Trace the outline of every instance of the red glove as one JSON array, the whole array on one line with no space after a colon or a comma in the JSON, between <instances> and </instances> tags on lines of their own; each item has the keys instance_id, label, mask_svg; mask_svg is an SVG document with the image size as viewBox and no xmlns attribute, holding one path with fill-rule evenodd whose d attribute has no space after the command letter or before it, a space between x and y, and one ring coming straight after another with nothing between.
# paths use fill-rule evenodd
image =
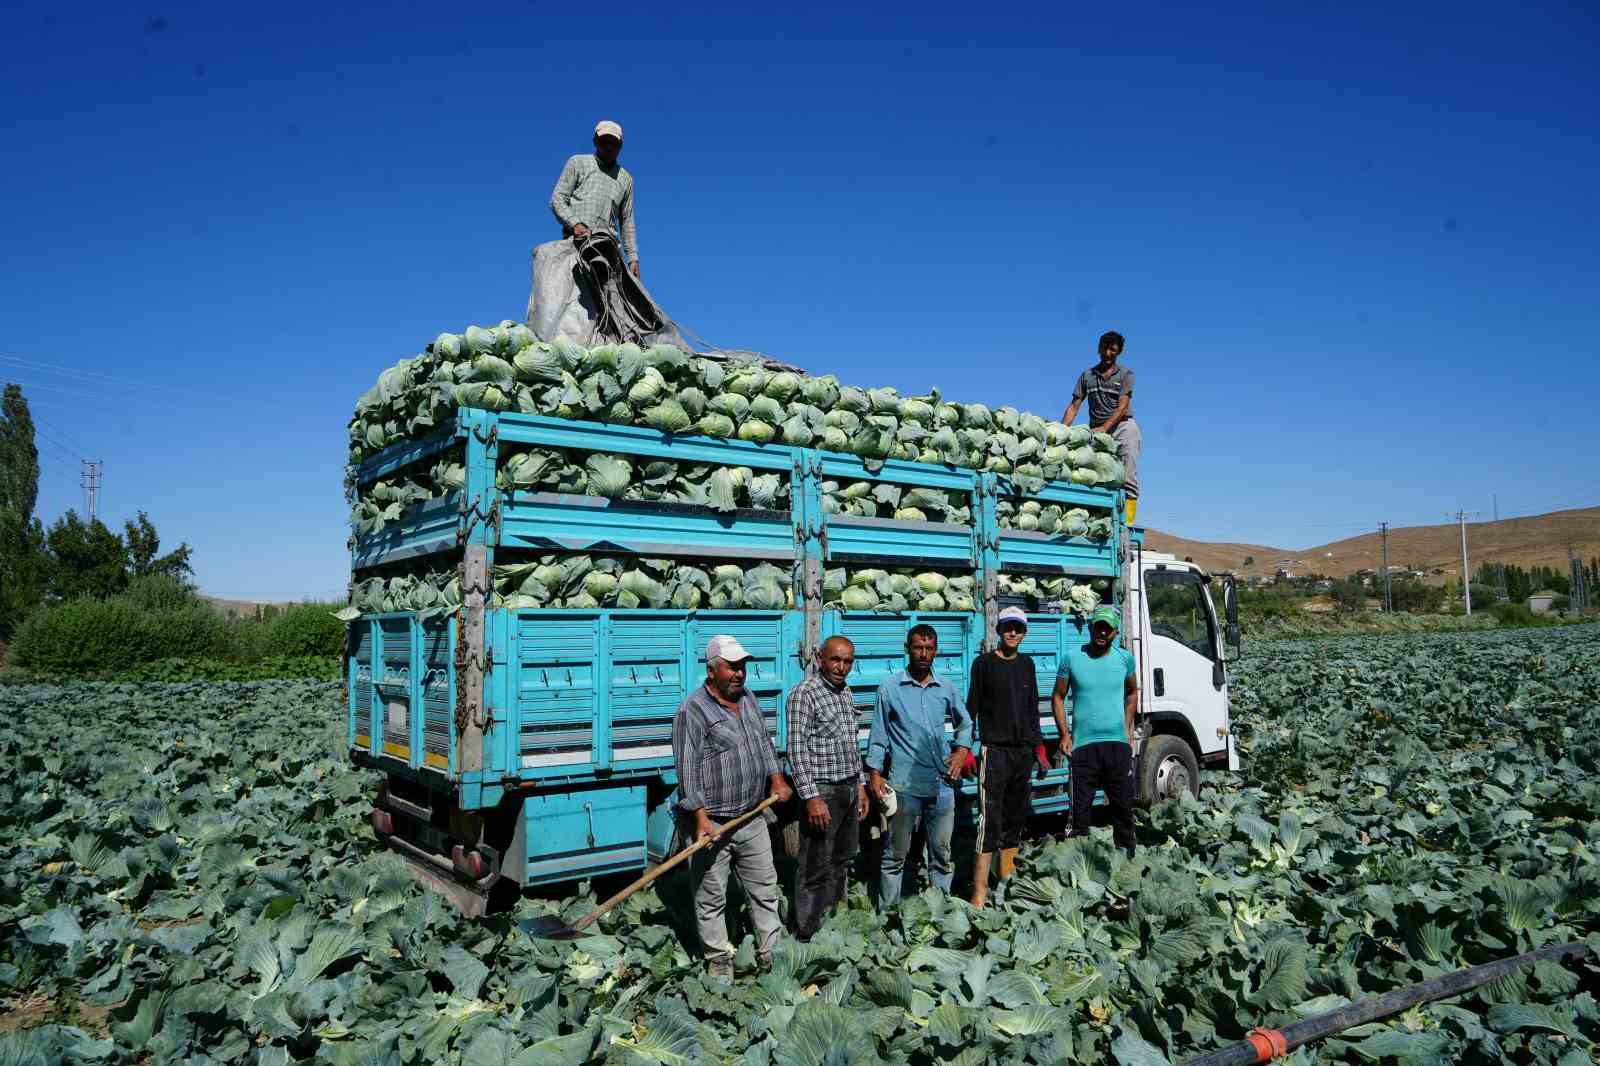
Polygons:
<instances>
[{"instance_id":1,"label":"red glove","mask_svg":"<svg viewBox=\"0 0 1600 1066\"><path fill-rule=\"evenodd\" d=\"M977 771L977 760L975 755L970 750L967 754L965 766L962 772L966 775L976 775Z\"/></svg>"},{"instance_id":2,"label":"red glove","mask_svg":"<svg viewBox=\"0 0 1600 1066\"><path fill-rule=\"evenodd\" d=\"M1043 743L1039 743L1035 749L1035 754L1038 765L1036 776L1037 779L1043 779L1048 773L1051 767L1046 754L1046 748Z\"/></svg>"}]
</instances>

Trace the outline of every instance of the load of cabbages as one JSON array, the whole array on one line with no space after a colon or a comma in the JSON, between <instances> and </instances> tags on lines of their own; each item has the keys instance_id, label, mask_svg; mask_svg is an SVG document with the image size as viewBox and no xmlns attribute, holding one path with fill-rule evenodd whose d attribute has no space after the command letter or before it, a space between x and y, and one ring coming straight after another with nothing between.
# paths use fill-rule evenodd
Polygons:
<instances>
[{"instance_id":1,"label":"load of cabbages","mask_svg":"<svg viewBox=\"0 0 1600 1066\"><path fill-rule=\"evenodd\" d=\"M775 366L757 358L696 355L668 346L605 345L586 349L569 341L539 342L525 326L510 322L438 336L425 352L386 370L359 402L349 428L352 465L390 446L444 430L462 407L648 427L661 431L814 448L861 458L870 470L892 458L994 472L1003 476L997 519L1005 529L1105 540L1112 530L1110 514L1028 498L1051 481L1116 488L1124 477L1114 438L1009 408L955 403L938 395L902 396L893 388L861 388ZM509 608L717 608L780 609L794 605L793 575L779 566L548 554L496 566L493 603ZM501 444L496 487L503 493L548 492L703 506L723 513L739 509L789 511L789 475L730 465ZM825 570L823 594L826 608L893 612L976 609L974 575L930 570L835 567ZM354 499L350 525L357 537L380 533L413 507L461 492L466 478L458 446L363 487ZM827 514L917 522L972 523L972 501L966 493L861 480L827 480L821 486ZM348 616L384 611L448 612L461 604L454 570L372 576L353 585ZM1068 578L1001 575L1000 592L1086 612L1098 601L1096 589Z\"/></svg>"},{"instance_id":2,"label":"load of cabbages","mask_svg":"<svg viewBox=\"0 0 1600 1066\"><path fill-rule=\"evenodd\" d=\"M568 554L547 554L495 566L491 605L511 609L548 608L588 609L611 608L783 610L796 605L792 571L766 563L747 565L666 559ZM976 610L977 591L973 574L905 568L827 567L823 576L823 604L826 609L896 613ZM457 571L436 570L414 574L372 578L356 583L344 617L352 619L363 614L414 611L427 617L454 612L462 602ZM1041 577L1004 573L998 576L1001 595L1055 602L1082 614L1099 604L1101 583L1084 583L1062 576Z\"/></svg>"},{"instance_id":3,"label":"load of cabbages","mask_svg":"<svg viewBox=\"0 0 1600 1066\"><path fill-rule=\"evenodd\" d=\"M351 459L356 462L392 444L425 436L443 426L459 406L644 426L663 431L823 449L877 462L891 457L1009 474L1021 493L1036 491L1048 479L1086 485L1120 486L1123 474L1115 439L1082 426L1069 426L1012 408L950 402L937 393L903 397L893 388L863 388L843 384L833 375L815 376L775 368L760 360L693 355L671 346L604 345L586 349L570 341L539 342L525 326L507 321L493 328L469 327L464 334L440 334L424 353L390 367L358 402L350 427Z\"/></svg>"}]
</instances>

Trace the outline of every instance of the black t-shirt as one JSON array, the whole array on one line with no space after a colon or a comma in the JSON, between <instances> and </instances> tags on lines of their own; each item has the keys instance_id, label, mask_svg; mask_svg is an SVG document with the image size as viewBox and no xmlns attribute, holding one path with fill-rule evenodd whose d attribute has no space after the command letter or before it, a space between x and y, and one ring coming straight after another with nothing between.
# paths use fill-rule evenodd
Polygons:
<instances>
[{"instance_id":1,"label":"black t-shirt","mask_svg":"<svg viewBox=\"0 0 1600 1066\"><path fill-rule=\"evenodd\" d=\"M977 726L978 739L987 746L1032 748L1044 741L1039 726L1039 697L1034 663L1029 655L1019 652L1015 659L1007 661L991 651L976 658L971 671L967 706Z\"/></svg>"}]
</instances>

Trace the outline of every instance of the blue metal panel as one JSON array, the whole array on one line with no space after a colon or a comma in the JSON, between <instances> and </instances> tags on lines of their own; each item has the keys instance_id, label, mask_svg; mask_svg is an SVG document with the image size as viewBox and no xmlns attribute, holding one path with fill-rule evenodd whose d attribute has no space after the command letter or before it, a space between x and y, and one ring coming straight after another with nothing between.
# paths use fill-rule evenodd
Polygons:
<instances>
[{"instance_id":1,"label":"blue metal panel","mask_svg":"<svg viewBox=\"0 0 1600 1066\"><path fill-rule=\"evenodd\" d=\"M722 634L733 635L752 656L747 665L746 687L758 700L769 730L778 749L784 751L786 738L786 703L789 691L798 680L794 667L798 646L784 640L783 611L702 611L688 616L689 648L698 669L689 672L689 680L696 684L704 683L704 649L712 636Z\"/></svg>"},{"instance_id":2,"label":"blue metal panel","mask_svg":"<svg viewBox=\"0 0 1600 1066\"><path fill-rule=\"evenodd\" d=\"M849 637L855 647L855 665L847 682L859 715L859 736L864 751L871 729L879 685L905 668L907 660L905 646L908 632L913 625L924 623L932 625L938 636L938 651L934 666L935 673L954 686L964 700L970 664L970 630L974 627L976 615L958 612L891 614L860 612L827 612L825 629L828 636L839 635Z\"/></svg>"},{"instance_id":3,"label":"blue metal panel","mask_svg":"<svg viewBox=\"0 0 1600 1066\"><path fill-rule=\"evenodd\" d=\"M974 564L974 540L972 527L947 523L899 522L889 519L835 516L828 517L827 532L828 557L829 561L861 557L904 559L907 565L926 566L952 563L969 570Z\"/></svg>"},{"instance_id":4,"label":"blue metal panel","mask_svg":"<svg viewBox=\"0 0 1600 1066\"><path fill-rule=\"evenodd\" d=\"M666 767L672 764L671 732L674 715L689 691L704 680L703 666L686 646L683 616L675 615L627 613L609 615L610 652L604 672L610 690L609 741L611 765Z\"/></svg>"},{"instance_id":5,"label":"blue metal panel","mask_svg":"<svg viewBox=\"0 0 1600 1066\"><path fill-rule=\"evenodd\" d=\"M374 702L373 679L373 631L377 622L364 616L352 622L352 649L348 663L349 701L349 724L347 735L349 747L363 749L370 753L374 750L373 706Z\"/></svg>"},{"instance_id":6,"label":"blue metal panel","mask_svg":"<svg viewBox=\"0 0 1600 1066\"><path fill-rule=\"evenodd\" d=\"M1024 531L1004 530L999 533L999 557L1001 570L1022 567L1050 570L1066 574L1102 577L1116 577L1115 540L1102 542Z\"/></svg>"},{"instance_id":7,"label":"blue metal panel","mask_svg":"<svg viewBox=\"0 0 1600 1066\"><path fill-rule=\"evenodd\" d=\"M794 535L788 512L743 510L723 515L705 509L608 499L602 497L519 492L506 494L502 504L502 546L536 550L625 552L653 556L691 555L724 558L789 560L795 557Z\"/></svg>"},{"instance_id":8,"label":"blue metal panel","mask_svg":"<svg viewBox=\"0 0 1600 1066\"><path fill-rule=\"evenodd\" d=\"M438 618L418 627L420 633L422 665L420 682L424 712L422 718L421 766L440 773L450 773L454 767L454 690L453 679L454 623L452 619Z\"/></svg>"},{"instance_id":9,"label":"blue metal panel","mask_svg":"<svg viewBox=\"0 0 1600 1066\"><path fill-rule=\"evenodd\" d=\"M353 552L353 566L358 569L378 566L424 555L453 550L457 545L462 497L461 493L452 493L447 496L424 502L406 510L399 519L389 524L381 532L357 536Z\"/></svg>"},{"instance_id":10,"label":"blue metal panel","mask_svg":"<svg viewBox=\"0 0 1600 1066\"><path fill-rule=\"evenodd\" d=\"M374 728L377 753L413 767L412 714L413 616L405 614L378 615L375 631L374 692Z\"/></svg>"},{"instance_id":11,"label":"blue metal panel","mask_svg":"<svg viewBox=\"0 0 1600 1066\"><path fill-rule=\"evenodd\" d=\"M1118 490L1106 489L1081 485L1067 481L1047 481L1041 490L1024 492L1018 489L1008 475L997 475L997 490L1000 496L1040 500L1044 502L1103 510L1111 508L1115 503Z\"/></svg>"},{"instance_id":12,"label":"blue metal panel","mask_svg":"<svg viewBox=\"0 0 1600 1066\"><path fill-rule=\"evenodd\" d=\"M537 611L493 612L510 616L517 654L509 711L517 741L515 772L526 779L589 768L593 759L596 715L595 671L603 666L599 658L598 612Z\"/></svg>"},{"instance_id":13,"label":"blue metal panel","mask_svg":"<svg viewBox=\"0 0 1600 1066\"><path fill-rule=\"evenodd\" d=\"M791 469L793 449L780 445L762 445L736 439L721 439L691 434L672 434L644 427L559 419L543 416L507 412L497 415L500 441L580 450L640 455L686 461L784 471Z\"/></svg>"},{"instance_id":14,"label":"blue metal panel","mask_svg":"<svg viewBox=\"0 0 1600 1066\"><path fill-rule=\"evenodd\" d=\"M623 785L544 793L525 797L522 804L528 853L525 885L565 881L636 869L645 863L646 788L642 785Z\"/></svg>"},{"instance_id":15,"label":"blue metal panel","mask_svg":"<svg viewBox=\"0 0 1600 1066\"><path fill-rule=\"evenodd\" d=\"M861 458L829 452L820 452L822 472L827 478L878 481L967 492L973 491L975 472L968 469L893 459L871 464Z\"/></svg>"},{"instance_id":16,"label":"blue metal panel","mask_svg":"<svg viewBox=\"0 0 1600 1066\"><path fill-rule=\"evenodd\" d=\"M458 425L452 425L427 437L390 446L364 461L357 467L355 478L358 485L365 485L397 470L435 454L451 445L460 432Z\"/></svg>"}]
</instances>

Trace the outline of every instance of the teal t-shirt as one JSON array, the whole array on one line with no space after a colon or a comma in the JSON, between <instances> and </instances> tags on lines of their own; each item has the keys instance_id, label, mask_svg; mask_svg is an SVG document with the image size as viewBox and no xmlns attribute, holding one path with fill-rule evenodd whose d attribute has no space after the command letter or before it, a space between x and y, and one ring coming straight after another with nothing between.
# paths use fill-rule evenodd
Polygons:
<instances>
[{"instance_id":1,"label":"teal t-shirt","mask_svg":"<svg viewBox=\"0 0 1600 1066\"><path fill-rule=\"evenodd\" d=\"M1074 747L1101 742L1130 742L1125 727L1124 702L1125 681L1136 671L1134 657L1125 649L1114 645L1106 654L1097 658L1086 654L1086 644L1069 648L1057 679L1070 679L1071 731Z\"/></svg>"}]
</instances>

